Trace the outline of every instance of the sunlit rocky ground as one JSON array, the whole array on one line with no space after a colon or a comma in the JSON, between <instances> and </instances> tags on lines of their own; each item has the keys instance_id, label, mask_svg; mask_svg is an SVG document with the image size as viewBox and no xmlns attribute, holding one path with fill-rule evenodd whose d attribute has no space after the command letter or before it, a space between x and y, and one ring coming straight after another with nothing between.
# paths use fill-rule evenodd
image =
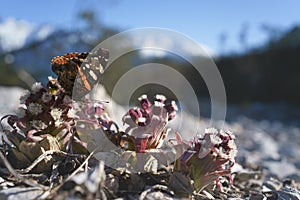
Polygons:
<instances>
[{"instance_id":1,"label":"sunlit rocky ground","mask_svg":"<svg viewBox=\"0 0 300 200\"><path fill-rule=\"evenodd\" d=\"M228 119L224 124L221 121L214 124L221 128L232 131L236 135L238 148L239 152L237 161L244 165L257 165L261 167L268 173L273 174L281 178L293 176L295 178L300 180L300 126L297 126L297 119L288 120L288 110L283 111L281 116L277 116L281 114L275 111L280 108L273 106L266 106L262 109L261 105L251 107L258 110L257 106L260 106L259 112L251 111L249 108L241 107L239 112L237 106L229 106L227 113ZM180 132L186 140L192 139L195 134L203 132L210 124L210 119L206 117L199 118L187 113L179 113L177 117L170 123L170 127ZM17 107L19 102L19 98L22 93L23 89L15 87L0 87L0 116L13 113ZM110 110L111 117L121 124L121 116L125 113L125 109L111 102L106 109ZM101 89L99 95L106 100L110 100L108 96L104 95ZM243 110L248 115L260 119L252 119L242 115ZM292 115L297 115L296 109L290 111ZM169 137L172 138L174 131L171 131ZM277 120L282 118L282 122ZM260 115L255 117L255 114Z\"/></svg>"},{"instance_id":2,"label":"sunlit rocky ground","mask_svg":"<svg viewBox=\"0 0 300 200\"><path fill-rule=\"evenodd\" d=\"M274 111L279 108L275 106L259 107L260 112L252 112L249 108L234 106L229 106L228 119L225 123L216 121L215 125L227 130L234 132L237 138L238 152L237 162L245 167L261 170L266 177L273 177L282 180L286 180L291 179L300 182L300 127L297 123L298 119L288 119L288 110L282 113L282 117L279 113ZM178 115L177 118L170 123L170 127L179 131L182 135L184 139L189 140L197 133L201 133L206 128L210 125L210 119L203 117L199 118L184 112ZM0 87L0 115L2 116L9 113L13 113L18 106L19 98L23 90L15 87ZM117 121L121 121L121 117L125 112L126 109L111 102L108 107L111 117ZM294 110L289 107L292 117L297 116L298 114L296 107ZM109 100L109 97L105 95L100 91L101 98L104 100ZM249 116L257 119L252 119L242 114L243 110ZM169 139L174 136L174 131L170 131ZM259 116L255 116L255 113L259 113ZM254 105L253 109L257 108Z\"/></svg>"}]
</instances>

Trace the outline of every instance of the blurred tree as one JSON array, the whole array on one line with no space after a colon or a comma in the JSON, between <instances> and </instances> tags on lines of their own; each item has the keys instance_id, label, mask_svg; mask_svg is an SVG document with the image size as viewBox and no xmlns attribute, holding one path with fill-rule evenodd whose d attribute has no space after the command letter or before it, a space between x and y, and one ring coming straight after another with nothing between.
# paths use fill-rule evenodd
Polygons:
<instances>
[{"instance_id":1,"label":"blurred tree","mask_svg":"<svg viewBox=\"0 0 300 200\"><path fill-rule=\"evenodd\" d=\"M262 31L266 34L268 39L267 38L267 42L266 44L267 48L272 48L274 44L276 44L278 41L283 35L283 30L278 27L268 24L262 24L260 28L261 28Z\"/></svg>"},{"instance_id":2,"label":"blurred tree","mask_svg":"<svg viewBox=\"0 0 300 200\"><path fill-rule=\"evenodd\" d=\"M79 27L79 31L83 40L88 44L90 44L92 48L96 46L97 44L111 36L116 34L120 31L118 29L113 27L107 26L106 25L102 23L100 18L95 11L91 10L83 10L79 12L77 16L79 21L81 22L82 26Z\"/></svg>"},{"instance_id":3,"label":"blurred tree","mask_svg":"<svg viewBox=\"0 0 300 200\"><path fill-rule=\"evenodd\" d=\"M227 33L225 32L224 32L220 34L219 37L219 48L220 54L225 55L226 53L226 45L228 37Z\"/></svg>"},{"instance_id":4,"label":"blurred tree","mask_svg":"<svg viewBox=\"0 0 300 200\"><path fill-rule=\"evenodd\" d=\"M243 50L243 52L248 52L248 43L249 29L250 27L248 23L246 23L242 24L242 25L238 36L240 45Z\"/></svg>"},{"instance_id":5,"label":"blurred tree","mask_svg":"<svg viewBox=\"0 0 300 200\"><path fill-rule=\"evenodd\" d=\"M300 57L298 56L300 51L300 27L295 27L290 30L283 32L279 29L272 26L266 26L265 28L268 32L270 37L265 44L243 54L229 55L218 60L216 63L222 75L226 89L226 91L229 102L233 102L237 103L254 101L271 102L285 102L299 104L300 102L300 94L297 89L300 87L300 81L299 77L300 71Z\"/></svg>"},{"instance_id":6,"label":"blurred tree","mask_svg":"<svg viewBox=\"0 0 300 200\"><path fill-rule=\"evenodd\" d=\"M296 47L300 45L300 27L294 27L289 30L284 32L280 31L277 41L273 46L275 48L285 48Z\"/></svg>"}]
</instances>

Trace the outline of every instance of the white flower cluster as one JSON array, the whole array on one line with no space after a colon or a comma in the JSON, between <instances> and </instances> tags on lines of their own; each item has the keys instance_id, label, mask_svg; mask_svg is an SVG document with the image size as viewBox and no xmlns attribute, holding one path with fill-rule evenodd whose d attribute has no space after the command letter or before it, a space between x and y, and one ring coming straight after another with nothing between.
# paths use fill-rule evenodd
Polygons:
<instances>
[{"instance_id":1,"label":"white flower cluster","mask_svg":"<svg viewBox=\"0 0 300 200\"><path fill-rule=\"evenodd\" d=\"M72 108L68 110L67 117L70 118L77 118L78 116L77 117L77 113L76 109Z\"/></svg>"},{"instance_id":2,"label":"white flower cluster","mask_svg":"<svg viewBox=\"0 0 300 200\"><path fill-rule=\"evenodd\" d=\"M209 129L205 129L205 133L203 137L203 139L200 135L199 138L202 138L197 141L197 142L201 144L201 149L199 151L198 156L199 158L203 158L209 154L214 146L217 144L219 144L223 141L217 136L218 131L214 128L207 128Z\"/></svg>"},{"instance_id":3,"label":"white flower cluster","mask_svg":"<svg viewBox=\"0 0 300 200\"><path fill-rule=\"evenodd\" d=\"M58 126L64 121L61 119L62 114L62 110L58 108L55 108L51 110L50 113L53 118L55 121L55 126L59 127Z\"/></svg>"},{"instance_id":4,"label":"white flower cluster","mask_svg":"<svg viewBox=\"0 0 300 200\"><path fill-rule=\"evenodd\" d=\"M34 115L38 115L38 114L42 113L42 105L37 103L30 103L28 107L28 111Z\"/></svg>"},{"instance_id":5,"label":"white flower cluster","mask_svg":"<svg viewBox=\"0 0 300 200\"><path fill-rule=\"evenodd\" d=\"M20 104L25 104L25 103L27 99L30 95L31 94L29 90L25 90L21 96L20 99Z\"/></svg>"},{"instance_id":6,"label":"white flower cluster","mask_svg":"<svg viewBox=\"0 0 300 200\"><path fill-rule=\"evenodd\" d=\"M39 82L37 82L33 84L31 88L32 92L35 93L39 92L43 87L41 83Z\"/></svg>"},{"instance_id":7,"label":"white flower cluster","mask_svg":"<svg viewBox=\"0 0 300 200\"><path fill-rule=\"evenodd\" d=\"M45 103L50 102L48 101L52 100L52 95L48 93L43 93L42 97L42 101Z\"/></svg>"},{"instance_id":8,"label":"white flower cluster","mask_svg":"<svg viewBox=\"0 0 300 200\"><path fill-rule=\"evenodd\" d=\"M35 120L31 121L32 128L33 127L37 129L37 130L41 130L47 128L47 126L43 121L39 120Z\"/></svg>"}]
</instances>

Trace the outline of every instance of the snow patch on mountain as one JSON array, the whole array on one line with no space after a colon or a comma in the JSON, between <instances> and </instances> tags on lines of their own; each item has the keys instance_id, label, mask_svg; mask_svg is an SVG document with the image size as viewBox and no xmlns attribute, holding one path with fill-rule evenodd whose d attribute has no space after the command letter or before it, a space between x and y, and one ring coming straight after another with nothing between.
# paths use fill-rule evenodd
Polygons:
<instances>
[{"instance_id":1,"label":"snow patch on mountain","mask_svg":"<svg viewBox=\"0 0 300 200\"><path fill-rule=\"evenodd\" d=\"M42 26L35 24L29 22L24 20L20 20L13 18L7 18L1 21L0 22L0 50L3 52L7 52L19 49L28 44L34 41L37 41L45 39L46 37L54 31L54 27L53 27L49 25L42 25Z\"/></svg>"}]
</instances>

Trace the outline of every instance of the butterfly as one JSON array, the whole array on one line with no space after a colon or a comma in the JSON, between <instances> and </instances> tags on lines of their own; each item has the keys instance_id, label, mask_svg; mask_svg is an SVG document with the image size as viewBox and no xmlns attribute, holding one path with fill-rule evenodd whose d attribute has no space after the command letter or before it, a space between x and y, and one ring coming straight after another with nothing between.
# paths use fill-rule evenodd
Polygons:
<instances>
[{"instance_id":1,"label":"butterfly","mask_svg":"<svg viewBox=\"0 0 300 200\"><path fill-rule=\"evenodd\" d=\"M51 61L52 67L52 71L58 76L57 80L65 91L67 95L72 96L73 99L80 99L90 92L93 88L99 81L101 76L105 69L108 61L109 55L109 50L101 48L95 51L90 53L86 52L78 53L79 52L68 53L64 55L54 57Z\"/></svg>"}]
</instances>

